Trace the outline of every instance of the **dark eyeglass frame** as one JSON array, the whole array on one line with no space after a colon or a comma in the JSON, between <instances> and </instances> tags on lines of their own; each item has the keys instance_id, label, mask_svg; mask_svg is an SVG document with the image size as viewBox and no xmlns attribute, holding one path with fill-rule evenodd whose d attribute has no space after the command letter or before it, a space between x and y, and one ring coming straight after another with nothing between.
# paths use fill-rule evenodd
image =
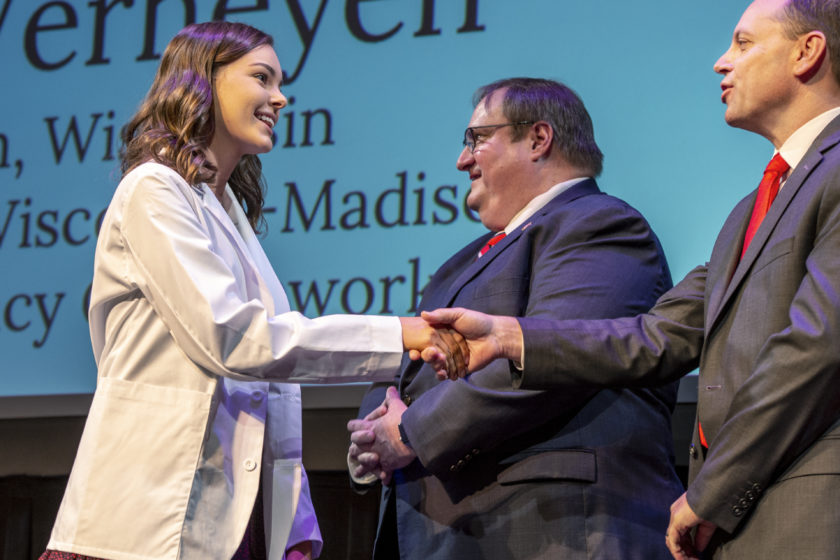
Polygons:
<instances>
[{"instance_id":1,"label":"dark eyeglass frame","mask_svg":"<svg viewBox=\"0 0 840 560\"><path fill-rule=\"evenodd\" d=\"M475 148L475 130L478 129L491 128L496 129L509 126L531 125L535 123L535 121L521 121L517 122L498 124L483 125L466 128L464 134L463 145L468 148L471 153L473 153Z\"/></svg>"}]
</instances>

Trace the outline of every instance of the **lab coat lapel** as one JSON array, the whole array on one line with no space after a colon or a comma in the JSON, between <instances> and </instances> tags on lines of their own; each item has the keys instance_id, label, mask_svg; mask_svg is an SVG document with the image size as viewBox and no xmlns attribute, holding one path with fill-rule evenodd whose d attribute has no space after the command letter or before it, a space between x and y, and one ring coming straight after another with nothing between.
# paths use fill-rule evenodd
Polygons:
<instances>
[{"instance_id":1,"label":"lab coat lapel","mask_svg":"<svg viewBox=\"0 0 840 560\"><path fill-rule=\"evenodd\" d=\"M225 234L229 241L235 248L238 256L247 275L246 281L250 283L252 288L256 287L260 294L260 298L266 306L268 315L275 315L275 305L283 301L276 301L274 292L265 281L264 275L252 256L251 252L242 235L237 229L216 197L206 184L203 188L201 199L203 207L216 224ZM233 201L234 209L242 211L228 187L226 187L228 194ZM237 213L237 219L241 219Z\"/></svg>"},{"instance_id":2,"label":"lab coat lapel","mask_svg":"<svg viewBox=\"0 0 840 560\"><path fill-rule=\"evenodd\" d=\"M237 217L237 221L240 225L239 232L248 250L249 255L253 260L261 278L271 292L275 303L275 314L290 311L290 305L286 293L253 230L248 224L248 220L241 206L237 203L229 186L226 186L228 194L234 202L233 209Z\"/></svg>"}]
</instances>

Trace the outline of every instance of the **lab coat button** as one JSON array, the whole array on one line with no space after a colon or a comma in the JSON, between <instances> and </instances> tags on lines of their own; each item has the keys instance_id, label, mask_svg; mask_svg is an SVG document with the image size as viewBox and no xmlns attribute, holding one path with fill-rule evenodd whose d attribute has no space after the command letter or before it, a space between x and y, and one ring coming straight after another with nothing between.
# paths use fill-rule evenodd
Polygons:
<instances>
[{"instance_id":1,"label":"lab coat button","mask_svg":"<svg viewBox=\"0 0 840 560\"><path fill-rule=\"evenodd\" d=\"M251 459L247 459L243 462L243 466L245 470L250 472L255 470L257 466L257 462Z\"/></svg>"},{"instance_id":2,"label":"lab coat button","mask_svg":"<svg viewBox=\"0 0 840 560\"><path fill-rule=\"evenodd\" d=\"M252 400L256 402L260 402L263 400L264 396L264 392L260 391L253 391L251 395Z\"/></svg>"}]
</instances>

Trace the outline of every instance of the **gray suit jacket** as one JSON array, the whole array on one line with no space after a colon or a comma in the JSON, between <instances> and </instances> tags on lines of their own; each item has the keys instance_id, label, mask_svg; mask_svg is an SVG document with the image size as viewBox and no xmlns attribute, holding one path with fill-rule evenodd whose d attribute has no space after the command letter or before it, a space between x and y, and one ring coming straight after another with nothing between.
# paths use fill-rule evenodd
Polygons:
<instances>
[{"instance_id":1,"label":"gray suit jacket","mask_svg":"<svg viewBox=\"0 0 840 560\"><path fill-rule=\"evenodd\" d=\"M740 249L755 196L753 192L736 206L720 232L709 263L692 271L682 282L663 296L649 314L607 322L546 321L523 320L528 368L521 376L514 371L514 383L524 388L590 385L635 386L675 379L700 364L698 415L710 449L701 449L695 428L687 500L697 514L721 527L707 556L719 558L840 558L840 393L840 124L839 118L826 128L790 175L741 261Z\"/></svg>"},{"instance_id":2,"label":"gray suit jacket","mask_svg":"<svg viewBox=\"0 0 840 560\"><path fill-rule=\"evenodd\" d=\"M674 383L655 389L611 390L512 391L507 362L499 360L465 380L438 382L430 367L406 359L397 382L407 407L402 424L419 459L396 474L383 499L395 501L401 557L422 559L521 558L635 558L646 560L669 557L663 543L669 504L683 491L673 468L670 416L675 397ZM489 234L466 246L439 269L425 290L421 310L460 305L490 313L543 317L616 317L648 309L672 282L658 241L643 218L625 203L602 193L590 179L559 195L480 259L475 256ZM362 404L362 415L382 403L385 387L375 385Z\"/></svg>"}]
</instances>

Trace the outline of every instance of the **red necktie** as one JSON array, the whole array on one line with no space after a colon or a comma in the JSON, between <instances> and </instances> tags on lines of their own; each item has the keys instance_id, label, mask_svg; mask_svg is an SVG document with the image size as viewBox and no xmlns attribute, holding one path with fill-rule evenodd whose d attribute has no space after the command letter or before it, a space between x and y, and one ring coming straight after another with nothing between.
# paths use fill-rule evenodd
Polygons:
<instances>
[{"instance_id":1,"label":"red necktie","mask_svg":"<svg viewBox=\"0 0 840 560\"><path fill-rule=\"evenodd\" d=\"M742 258L777 194L780 186L780 179L790 168L787 162L782 158L781 154L777 153L768 164L766 168L762 179L759 186L754 208L751 217L745 236L741 256Z\"/></svg>"},{"instance_id":2,"label":"red necktie","mask_svg":"<svg viewBox=\"0 0 840 560\"><path fill-rule=\"evenodd\" d=\"M741 254L742 258L776 196L780 187L781 177L791 168L778 152L770 161L765 169L763 177L759 185L756 200L744 240ZM708 448L708 444L702 429L702 424L698 423L699 440L704 448Z\"/></svg>"},{"instance_id":3,"label":"red necktie","mask_svg":"<svg viewBox=\"0 0 840 560\"><path fill-rule=\"evenodd\" d=\"M507 235L504 231L498 233L490 239L488 241L479 251L479 257L483 256L490 248L503 239Z\"/></svg>"}]
</instances>

